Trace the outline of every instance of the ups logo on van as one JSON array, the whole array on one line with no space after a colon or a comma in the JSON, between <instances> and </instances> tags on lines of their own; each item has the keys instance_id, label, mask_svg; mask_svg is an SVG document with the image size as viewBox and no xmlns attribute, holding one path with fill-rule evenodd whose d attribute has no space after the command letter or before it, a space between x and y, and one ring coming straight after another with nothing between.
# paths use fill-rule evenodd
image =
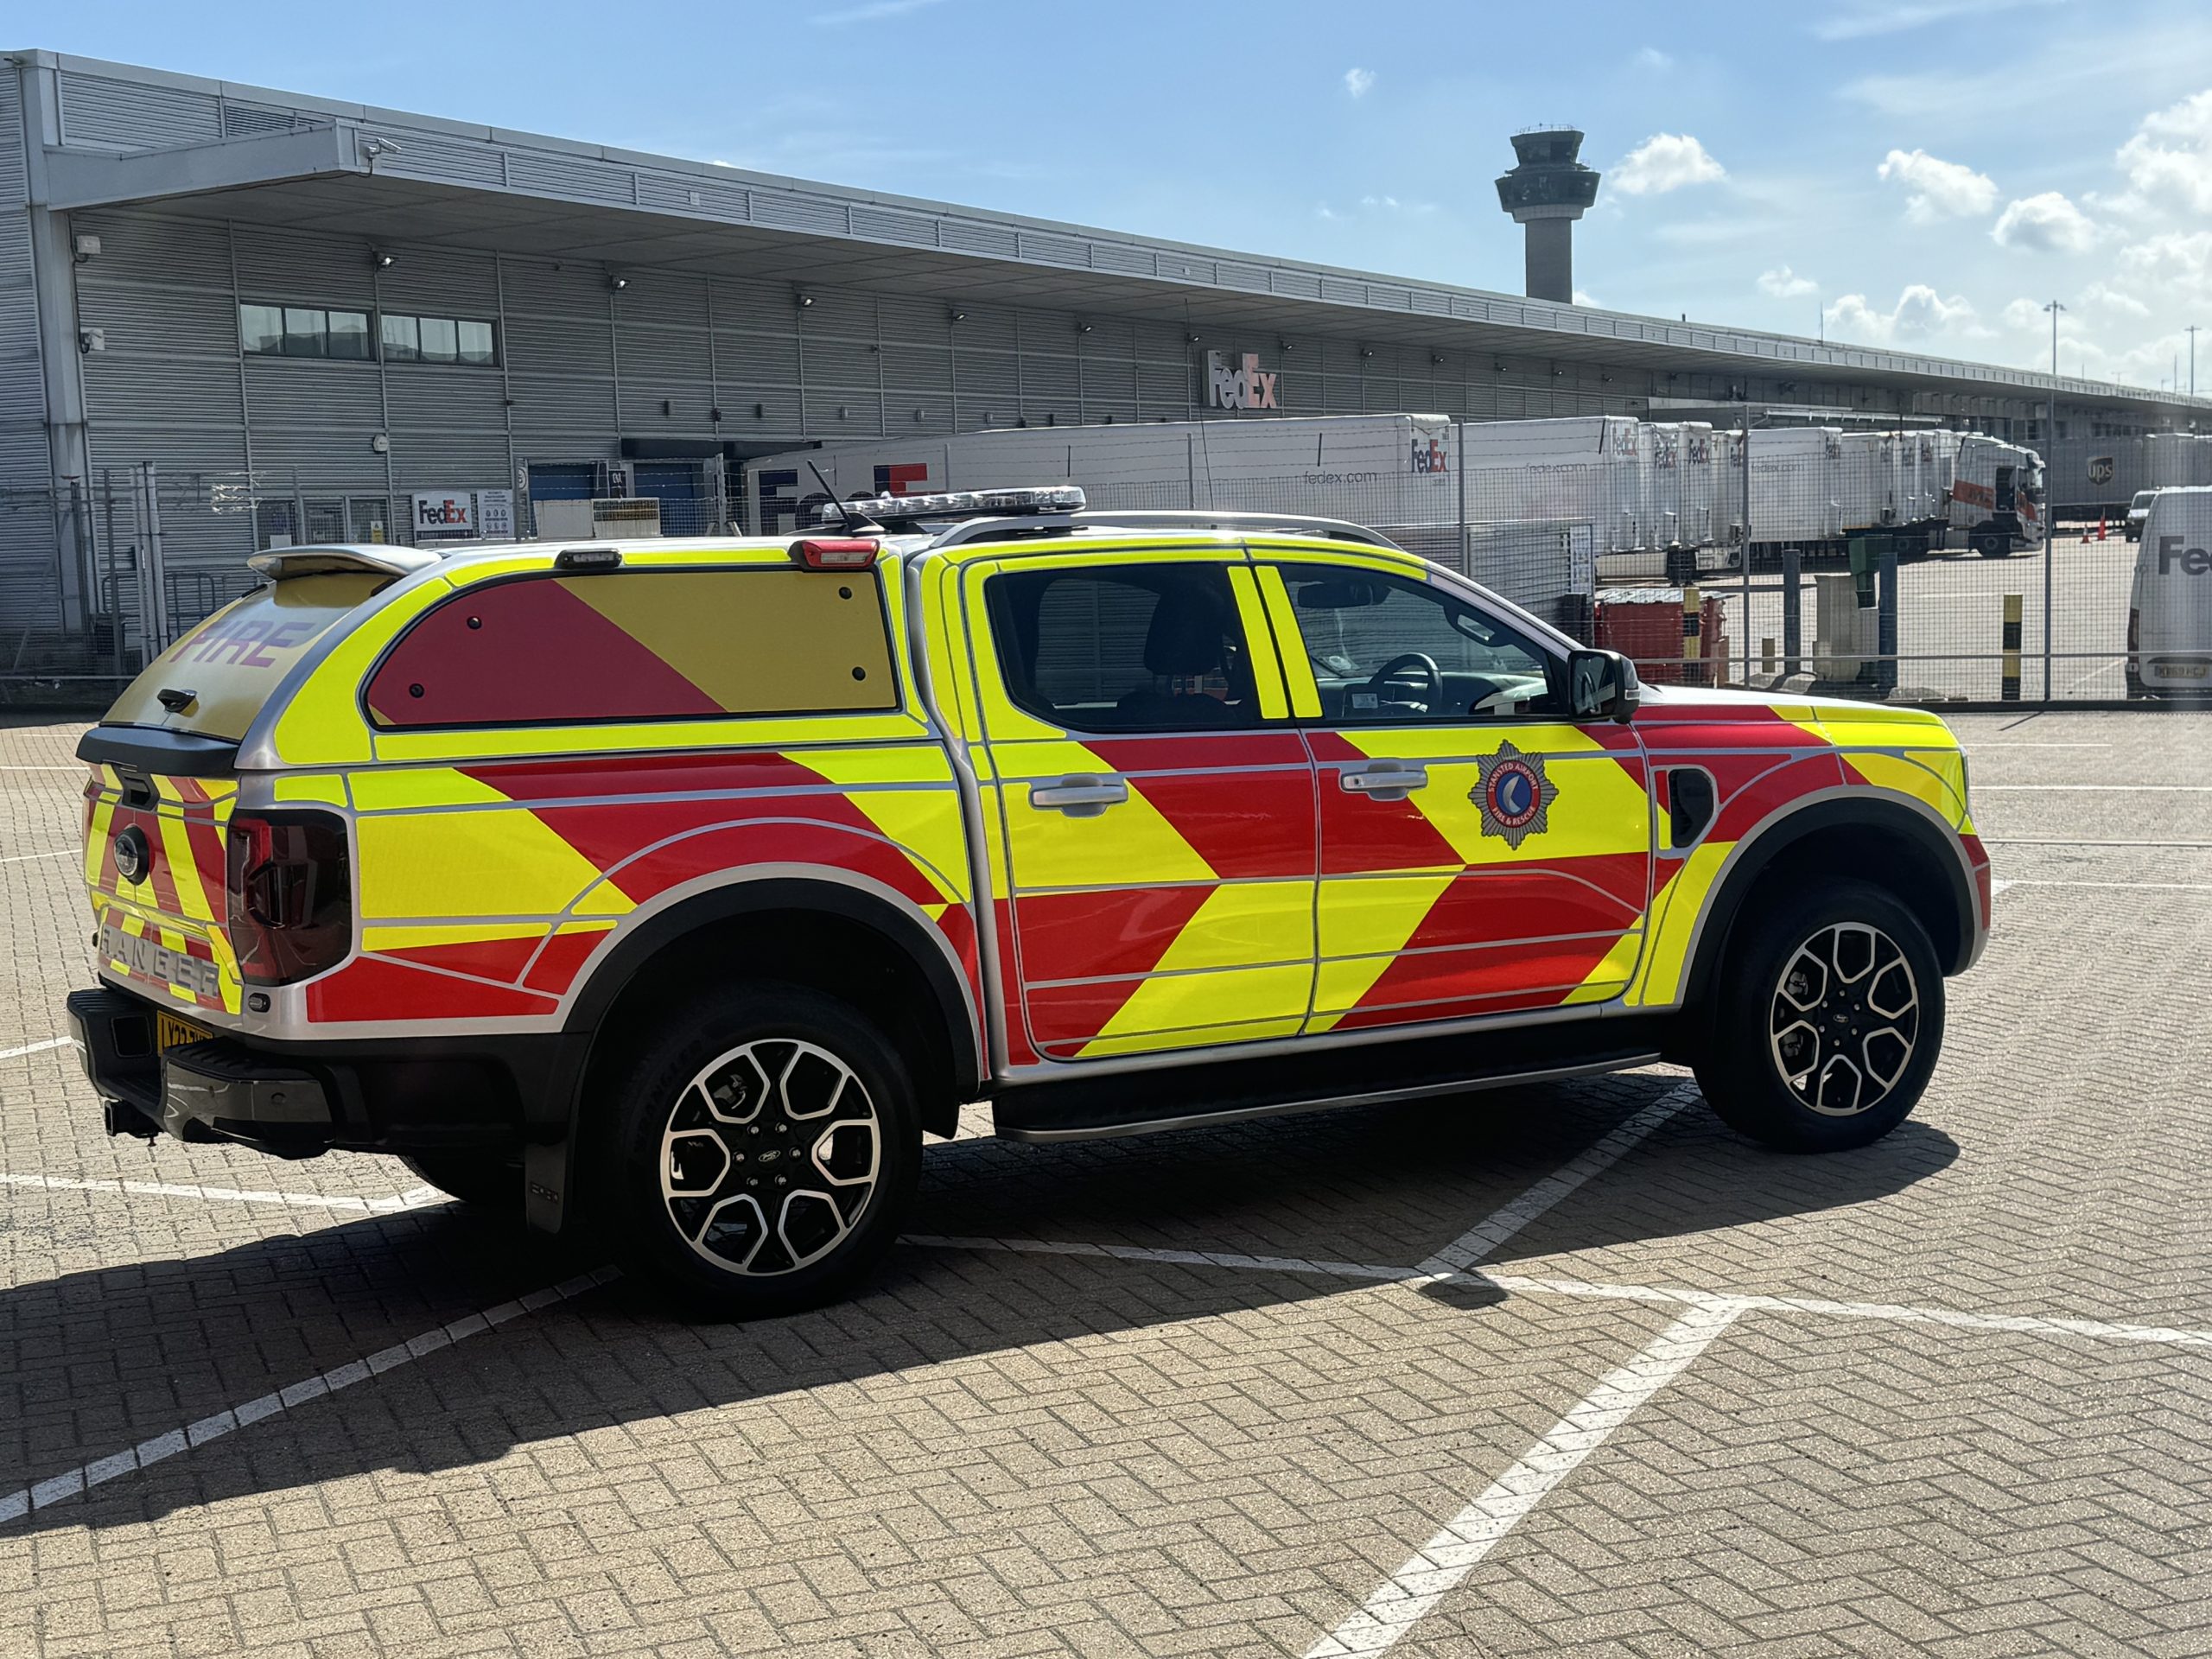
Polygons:
<instances>
[{"instance_id":1,"label":"ups logo on van","mask_svg":"<svg viewBox=\"0 0 2212 1659\"><path fill-rule=\"evenodd\" d=\"M2183 548L2183 537L2176 535L2158 537L2158 567L2160 575L2171 574L2177 568L2182 574L2191 575L2212 575L2212 551L2201 547Z\"/></svg>"}]
</instances>

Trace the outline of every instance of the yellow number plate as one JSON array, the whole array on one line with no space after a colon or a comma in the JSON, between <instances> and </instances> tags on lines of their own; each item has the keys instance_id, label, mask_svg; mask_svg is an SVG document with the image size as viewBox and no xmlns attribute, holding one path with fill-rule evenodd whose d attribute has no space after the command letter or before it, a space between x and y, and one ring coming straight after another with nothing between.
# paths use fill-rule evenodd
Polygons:
<instances>
[{"instance_id":1,"label":"yellow number plate","mask_svg":"<svg viewBox=\"0 0 2212 1659\"><path fill-rule=\"evenodd\" d=\"M163 1051L178 1046L209 1040L213 1033L164 1012L156 1012L157 1049Z\"/></svg>"}]
</instances>

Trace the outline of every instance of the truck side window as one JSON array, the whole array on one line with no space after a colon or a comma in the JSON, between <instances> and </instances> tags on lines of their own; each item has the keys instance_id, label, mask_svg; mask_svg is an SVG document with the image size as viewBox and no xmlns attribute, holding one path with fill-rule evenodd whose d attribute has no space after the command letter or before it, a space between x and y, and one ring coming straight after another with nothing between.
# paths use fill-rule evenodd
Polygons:
<instances>
[{"instance_id":1,"label":"truck side window","mask_svg":"<svg viewBox=\"0 0 2212 1659\"><path fill-rule=\"evenodd\" d=\"M1306 650L1313 667L1325 721L1341 724L1459 721L1559 714L1563 706L1554 692L1548 655L1507 625L1427 584L1354 568L1281 567Z\"/></svg>"},{"instance_id":2,"label":"truck side window","mask_svg":"<svg viewBox=\"0 0 2212 1659\"><path fill-rule=\"evenodd\" d=\"M989 577L986 593L1002 677L1016 706L1058 727L1099 732L1231 729L1256 726L1262 721L1250 664L1225 571L1220 565L1154 565L1013 571Z\"/></svg>"}]
</instances>

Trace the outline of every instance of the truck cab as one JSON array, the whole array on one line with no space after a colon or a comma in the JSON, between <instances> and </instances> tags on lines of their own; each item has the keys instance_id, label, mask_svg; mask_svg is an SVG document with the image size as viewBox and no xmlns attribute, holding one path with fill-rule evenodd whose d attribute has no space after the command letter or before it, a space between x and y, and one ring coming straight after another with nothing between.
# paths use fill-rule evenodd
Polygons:
<instances>
[{"instance_id":1,"label":"truck cab","mask_svg":"<svg viewBox=\"0 0 2212 1659\"><path fill-rule=\"evenodd\" d=\"M1973 964L1987 935L1990 886L1956 742L1920 711L1638 683L1632 668L1358 526L1291 515L1096 512L1063 488L867 499L801 536L470 549L291 549L257 562L267 584L164 652L87 737L86 887L98 984L69 999L73 1027L115 1132L225 1141L293 1158L338 1147L395 1154L456 1197L518 1208L547 1230L595 1219L632 1259L720 1313L770 1313L838 1294L889 1248L915 1184L925 1134L950 1135L970 1102L1013 1140L1077 1140L1683 1061L1729 1122L1773 1144L1814 1150L1864 1144L1909 1113L1936 1061L1945 977Z\"/></svg>"}]
</instances>

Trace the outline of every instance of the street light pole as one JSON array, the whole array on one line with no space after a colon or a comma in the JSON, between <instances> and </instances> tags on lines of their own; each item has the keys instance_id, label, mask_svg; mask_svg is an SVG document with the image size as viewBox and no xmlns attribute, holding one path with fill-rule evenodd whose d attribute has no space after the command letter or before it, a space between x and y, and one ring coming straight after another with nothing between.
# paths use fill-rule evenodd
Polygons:
<instances>
[{"instance_id":1,"label":"street light pole","mask_svg":"<svg viewBox=\"0 0 2212 1659\"><path fill-rule=\"evenodd\" d=\"M2045 502L2044 597L2043 616L2044 699L2046 703L2051 700L2053 679L2053 646L2052 630L2054 553L2056 537L2055 504L2050 500L2047 488ZM2066 308L2055 298L2044 308L2052 317L2051 369L2048 445L2055 445L2056 435L2056 395L2058 378L2058 317Z\"/></svg>"},{"instance_id":2,"label":"street light pole","mask_svg":"<svg viewBox=\"0 0 2212 1659\"><path fill-rule=\"evenodd\" d=\"M2200 330L2197 325L2188 325L2183 331L2190 336L2189 353L2189 393L2193 398L2196 394L2195 367L2195 335Z\"/></svg>"}]
</instances>

